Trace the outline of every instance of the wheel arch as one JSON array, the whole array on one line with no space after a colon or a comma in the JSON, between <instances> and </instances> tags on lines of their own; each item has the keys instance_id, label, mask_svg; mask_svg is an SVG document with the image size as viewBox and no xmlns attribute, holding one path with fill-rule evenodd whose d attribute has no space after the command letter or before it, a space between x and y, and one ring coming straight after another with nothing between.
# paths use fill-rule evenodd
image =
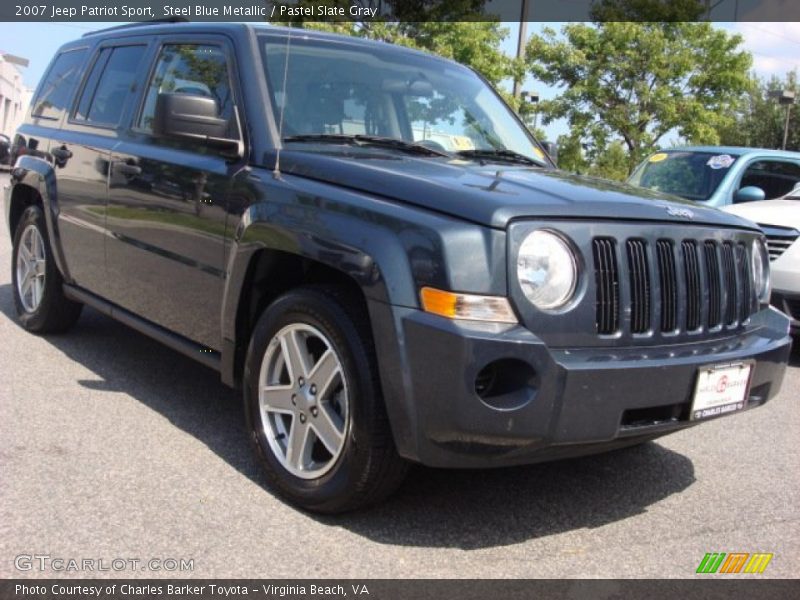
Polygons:
<instances>
[{"instance_id":1,"label":"wheel arch","mask_svg":"<svg viewBox=\"0 0 800 600\"><path fill-rule=\"evenodd\" d=\"M20 218L27 207L33 205L40 206L44 214L47 227L47 231L56 265L66 282L70 281L58 230L57 219L58 213L56 179L52 166L46 160L30 155L19 156L16 166L12 169L11 178L10 202L8 220L10 234L12 239Z\"/></svg>"},{"instance_id":2,"label":"wheel arch","mask_svg":"<svg viewBox=\"0 0 800 600\"><path fill-rule=\"evenodd\" d=\"M348 290L360 305L359 309L368 310L368 296L356 277L346 271L308 256L273 247L261 247L249 254L239 284L232 290L230 284L226 290L223 311L227 324L223 324L223 342L224 346L222 376L229 385L238 385L242 374L248 341L258 319L262 313L276 298L294 288L308 284L333 285Z\"/></svg>"},{"instance_id":3,"label":"wheel arch","mask_svg":"<svg viewBox=\"0 0 800 600\"><path fill-rule=\"evenodd\" d=\"M262 312L277 298L286 292L299 286L312 284L329 285L345 288L366 308L366 298L361 288L353 277L342 271L308 257L272 248L262 248L253 254L249 262L236 309L235 326L236 340L247 340ZM236 372L241 372L244 356L245 344L238 344L240 352L236 365Z\"/></svg>"},{"instance_id":4,"label":"wheel arch","mask_svg":"<svg viewBox=\"0 0 800 600\"><path fill-rule=\"evenodd\" d=\"M30 206L38 206L44 210L43 202L39 190L26 183L21 183L14 186L11 191L8 220L9 234L12 239L17 229L20 220L25 210Z\"/></svg>"},{"instance_id":5,"label":"wheel arch","mask_svg":"<svg viewBox=\"0 0 800 600\"><path fill-rule=\"evenodd\" d=\"M225 289L222 308L221 377L225 384L236 387L240 385L251 330L264 308L282 293L301 284L332 284L350 289L366 312L377 354L380 383L396 444L402 455L410 455L403 450L412 444L413 433L411 427L413 408L406 403L405 382L397 382L400 353L402 331L394 317L393 306L417 306L416 286L408 253L400 237L353 217L346 218L324 231L304 232L296 223L282 223L277 219L257 218L264 205L250 207L239 223L227 260Z\"/></svg>"}]
</instances>

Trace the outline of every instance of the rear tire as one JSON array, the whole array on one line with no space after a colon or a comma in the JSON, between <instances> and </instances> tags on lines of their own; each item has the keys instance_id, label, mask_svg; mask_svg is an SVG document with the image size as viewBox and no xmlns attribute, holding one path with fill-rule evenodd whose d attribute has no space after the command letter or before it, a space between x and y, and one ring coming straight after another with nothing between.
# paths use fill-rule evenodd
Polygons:
<instances>
[{"instance_id":1,"label":"rear tire","mask_svg":"<svg viewBox=\"0 0 800 600\"><path fill-rule=\"evenodd\" d=\"M262 314L253 333L247 355L244 377L244 396L247 427L256 454L264 469L271 488L292 503L311 511L322 513L340 513L379 502L395 491L405 476L408 464L396 453L377 375L377 363L365 310L359 311L360 301L343 289L332 286L310 286L293 290L276 299Z\"/></svg>"},{"instance_id":2,"label":"rear tire","mask_svg":"<svg viewBox=\"0 0 800 600\"><path fill-rule=\"evenodd\" d=\"M63 291L63 279L55 262L50 244L44 215L40 207L34 205L25 209L15 231L12 253L12 283L14 303L20 324L28 331L40 334L63 332L70 328L80 316L82 305L66 298Z\"/></svg>"}]
</instances>

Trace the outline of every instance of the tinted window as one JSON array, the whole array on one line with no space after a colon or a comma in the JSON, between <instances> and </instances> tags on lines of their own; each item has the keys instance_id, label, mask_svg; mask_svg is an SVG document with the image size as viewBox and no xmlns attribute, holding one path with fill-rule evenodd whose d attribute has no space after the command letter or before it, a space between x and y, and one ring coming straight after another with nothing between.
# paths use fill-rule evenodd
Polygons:
<instances>
[{"instance_id":1,"label":"tinted window","mask_svg":"<svg viewBox=\"0 0 800 600\"><path fill-rule=\"evenodd\" d=\"M80 99L75 117L93 124L119 125L125 101L131 90L140 64L146 51L146 46L125 46L116 48L106 48L102 50L90 73Z\"/></svg>"},{"instance_id":2,"label":"tinted window","mask_svg":"<svg viewBox=\"0 0 800 600\"><path fill-rule=\"evenodd\" d=\"M143 109L139 121L140 128L151 132L157 98L160 93L176 93L206 96L214 98L218 105L218 116L228 120L230 137L238 137L233 116L233 101L226 58L222 49L216 46L204 45L164 45L160 53L153 76L148 86Z\"/></svg>"},{"instance_id":3,"label":"tinted window","mask_svg":"<svg viewBox=\"0 0 800 600\"><path fill-rule=\"evenodd\" d=\"M58 56L40 85L36 98L33 103L32 116L51 119L58 119L69 103L71 99L78 81L78 75L86 54L86 49L64 52Z\"/></svg>"},{"instance_id":4,"label":"tinted window","mask_svg":"<svg viewBox=\"0 0 800 600\"><path fill-rule=\"evenodd\" d=\"M764 160L756 162L749 166L743 175L739 187L755 186L763 190L767 199L774 199L785 195L793 191L800 181L800 166L794 163L768 160Z\"/></svg>"},{"instance_id":5,"label":"tinted window","mask_svg":"<svg viewBox=\"0 0 800 600\"><path fill-rule=\"evenodd\" d=\"M85 119L99 81L112 50L111 48L104 48L100 53L84 85L84 89L79 100L75 116L80 119Z\"/></svg>"}]
</instances>

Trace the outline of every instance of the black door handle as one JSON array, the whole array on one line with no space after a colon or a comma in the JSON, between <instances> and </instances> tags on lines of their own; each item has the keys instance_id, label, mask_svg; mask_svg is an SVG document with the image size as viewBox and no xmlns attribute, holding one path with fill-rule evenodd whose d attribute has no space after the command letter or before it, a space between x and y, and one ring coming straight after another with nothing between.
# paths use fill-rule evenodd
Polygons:
<instances>
[{"instance_id":1,"label":"black door handle","mask_svg":"<svg viewBox=\"0 0 800 600\"><path fill-rule=\"evenodd\" d=\"M65 146L61 146L63 147L52 149L51 153L57 160L64 161L69 159L73 156L72 152L68 150Z\"/></svg>"},{"instance_id":2,"label":"black door handle","mask_svg":"<svg viewBox=\"0 0 800 600\"><path fill-rule=\"evenodd\" d=\"M129 176L133 176L140 175L142 171L141 167L137 165L125 162L119 161L121 162L115 162L113 166L114 172L122 175Z\"/></svg>"}]
</instances>

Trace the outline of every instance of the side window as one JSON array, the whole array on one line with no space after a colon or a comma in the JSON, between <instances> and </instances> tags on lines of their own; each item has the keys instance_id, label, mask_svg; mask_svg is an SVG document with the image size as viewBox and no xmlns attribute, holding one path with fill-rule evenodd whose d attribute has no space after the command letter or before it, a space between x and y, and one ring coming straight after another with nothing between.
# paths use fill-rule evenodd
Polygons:
<instances>
[{"instance_id":1,"label":"side window","mask_svg":"<svg viewBox=\"0 0 800 600\"><path fill-rule=\"evenodd\" d=\"M212 45L180 44L168 44L161 49L152 77L147 87L144 104L138 123L139 128L151 132L157 98L160 93L175 93L207 96L215 99L218 107L218 116L227 120L229 137L235 138L239 136L234 117L234 107L227 60L222 48Z\"/></svg>"},{"instance_id":2,"label":"side window","mask_svg":"<svg viewBox=\"0 0 800 600\"><path fill-rule=\"evenodd\" d=\"M800 183L800 165L790 162L771 160L763 160L755 162L748 166L741 179L740 188L751 186L758 187L764 191L766 199L772 199L780 197L789 193Z\"/></svg>"},{"instance_id":3,"label":"side window","mask_svg":"<svg viewBox=\"0 0 800 600\"><path fill-rule=\"evenodd\" d=\"M110 125L114 126L119 124L125 103L146 50L145 45L137 45L112 48L104 48L100 53L84 86L74 117L91 124Z\"/></svg>"},{"instance_id":4,"label":"side window","mask_svg":"<svg viewBox=\"0 0 800 600\"><path fill-rule=\"evenodd\" d=\"M78 82L78 75L86 55L86 49L81 49L64 52L57 57L40 85L36 97L32 103L32 117L58 120L70 101Z\"/></svg>"}]
</instances>

